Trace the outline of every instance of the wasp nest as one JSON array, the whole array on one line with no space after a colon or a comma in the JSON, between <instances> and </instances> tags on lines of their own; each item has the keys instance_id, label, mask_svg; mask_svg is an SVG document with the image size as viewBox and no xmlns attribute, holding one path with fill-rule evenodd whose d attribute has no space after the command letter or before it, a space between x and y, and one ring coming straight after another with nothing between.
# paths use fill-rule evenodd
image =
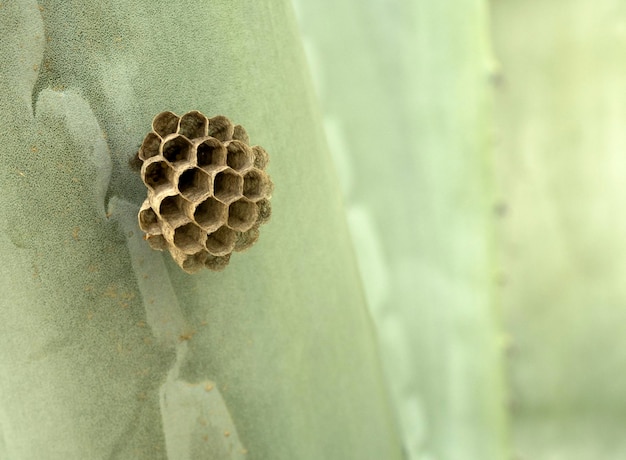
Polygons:
<instances>
[{"instance_id":1,"label":"wasp nest","mask_svg":"<svg viewBox=\"0 0 626 460\"><path fill-rule=\"evenodd\" d=\"M179 116L171 112L162 112L153 119L151 132L146 135L137 155L141 168L141 177L148 190L147 198L142 205L138 216L140 228L145 232L145 238L153 249L169 251L176 262L185 272L194 273L205 267L214 270L221 270L228 264L232 252L246 250L258 240L259 227L269 219L271 211L270 198L273 184L264 170L268 161L268 154L259 146L250 147L247 134L240 125L234 126L226 116L217 116L209 119L196 110Z\"/></svg>"}]
</instances>

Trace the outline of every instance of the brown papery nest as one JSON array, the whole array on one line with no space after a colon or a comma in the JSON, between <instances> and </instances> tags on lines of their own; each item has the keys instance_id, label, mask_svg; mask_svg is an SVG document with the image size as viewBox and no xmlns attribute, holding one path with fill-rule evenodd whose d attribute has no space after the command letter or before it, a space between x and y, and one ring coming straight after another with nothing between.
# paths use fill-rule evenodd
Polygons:
<instances>
[{"instance_id":1,"label":"brown papery nest","mask_svg":"<svg viewBox=\"0 0 626 460\"><path fill-rule=\"evenodd\" d=\"M234 125L226 116L216 116L209 119L197 110L179 116L171 112L161 112L152 121L152 131L147 134L137 154L137 162L141 164L141 177L147 188L147 196L138 214L139 226L145 233L145 238L153 249L168 250L176 263L186 272L194 273L202 269L221 270L228 264L232 253L246 250L256 242L259 236L259 227L269 219L271 212L270 198L274 186L265 170L269 155L259 146L250 146L247 133L240 125Z\"/></svg>"}]
</instances>

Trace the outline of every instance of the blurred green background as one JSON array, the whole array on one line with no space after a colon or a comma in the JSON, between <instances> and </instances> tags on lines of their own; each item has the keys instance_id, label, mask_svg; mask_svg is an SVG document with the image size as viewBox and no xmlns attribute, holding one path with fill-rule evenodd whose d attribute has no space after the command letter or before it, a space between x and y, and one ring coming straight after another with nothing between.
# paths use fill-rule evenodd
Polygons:
<instances>
[{"instance_id":1,"label":"blurred green background","mask_svg":"<svg viewBox=\"0 0 626 460\"><path fill-rule=\"evenodd\" d=\"M272 0L148 1L11 0L0 2L0 103L5 125L0 138L0 320L0 460L61 459L197 459L617 460L626 458L625 338L626 306L626 219L620 216L626 193L626 3L622 0ZM128 164L157 112L197 110L210 115L225 114L246 127L253 143L267 148L275 186L272 221L262 230L260 242L221 273L183 274L167 255L148 250L137 229L135 212L146 191Z\"/></svg>"},{"instance_id":2,"label":"blurred green background","mask_svg":"<svg viewBox=\"0 0 626 460\"><path fill-rule=\"evenodd\" d=\"M410 459L626 459L624 378L621 371L626 355L622 330L626 313L625 219L621 218L626 168L626 4L618 0L545 0L338 2L295 0L325 122L326 133L343 185L348 217L369 303L376 322L386 371Z\"/></svg>"}]
</instances>

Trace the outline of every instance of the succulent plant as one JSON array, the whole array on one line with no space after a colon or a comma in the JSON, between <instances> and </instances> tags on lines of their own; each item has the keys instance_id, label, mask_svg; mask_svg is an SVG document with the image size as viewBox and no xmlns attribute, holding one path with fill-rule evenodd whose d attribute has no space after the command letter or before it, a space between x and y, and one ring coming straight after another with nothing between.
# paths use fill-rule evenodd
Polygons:
<instances>
[{"instance_id":1,"label":"succulent plant","mask_svg":"<svg viewBox=\"0 0 626 460\"><path fill-rule=\"evenodd\" d=\"M0 460L109 458L113 459L500 460L518 454L538 459L619 460L625 457L621 391L623 287L621 218L623 138L623 47L623 2L613 0L460 2L295 0L298 26L288 1L213 0L209 2L83 2L17 0L0 2L0 105L3 115L0 154ZM267 150L251 146L246 131L223 116L206 117L192 108L224 113L246 126ZM276 184L272 222L257 241L259 226L270 216L270 173ZM127 164L141 142L136 173ZM245 256L228 256L255 243Z\"/></svg>"},{"instance_id":2,"label":"succulent plant","mask_svg":"<svg viewBox=\"0 0 626 460\"><path fill-rule=\"evenodd\" d=\"M1 460L118 458L181 459L292 459L401 458L401 451L347 229L339 191L310 88L300 41L288 3L220 0L195 4L141 0L136 2L17 1L0 4L0 30L7 31L0 45L0 101L7 128L0 132L3 166L0 170L0 219L2 223L0 278L0 454ZM232 257L227 270L185 273L167 254L150 249L136 218L148 191L139 174L127 165L144 138L154 115L167 108L182 114L194 107L226 114L241 123L273 157L268 169L276 185L272 223L263 227L263 236L243 257ZM254 197L255 180L242 192ZM246 136L233 126L232 135L242 141ZM221 133L231 132L226 122Z\"/></svg>"}]
</instances>

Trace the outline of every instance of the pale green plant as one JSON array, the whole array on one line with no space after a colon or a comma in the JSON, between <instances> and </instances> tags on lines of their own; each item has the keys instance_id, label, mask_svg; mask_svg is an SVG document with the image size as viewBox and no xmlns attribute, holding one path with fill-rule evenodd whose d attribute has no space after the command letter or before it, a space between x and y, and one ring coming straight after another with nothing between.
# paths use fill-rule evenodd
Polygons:
<instances>
[{"instance_id":1,"label":"pale green plant","mask_svg":"<svg viewBox=\"0 0 626 460\"><path fill-rule=\"evenodd\" d=\"M584 460L624 458L621 392L623 291L622 272L623 122L626 118L623 86L626 9L620 0L529 1L325 0L212 0L208 2L13 0L0 2L0 105L3 117L0 148L0 460L61 459L248 459L497 460L501 459ZM263 227L259 241L246 253L235 255L224 272L185 273L164 253L151 250L137 227L137 212L147 190L129 164L155 115L163 110L225 115L246 127L253 144L262 145L270 154L269 172L275 184L272 220Z\"/></svg>"},{"instance_id":2,"label":"pale green plant","mask_svg":"<svg viewBox=\"0 0 626 460\"><path fill-rule=\"evenodd\" d=\"M325 145L290 4L283 2L79 2L2 2L0 24L3 33L0 99L5 124L2 132L1 231L0 388L0 454L6 459L185 458L400 458L400 448L382 377L372 327L365 303L331 161ZM254 141L271 152L270 172L276 184L273 219L252 251L233 260L225 272L187 275L165 254L151 253L139 238L135 212L146 194L138 174L127 166L156 114L164 109L182 113L194 108L209 114L227 114L245 126Z\"/></svg>"}]
</instances>

